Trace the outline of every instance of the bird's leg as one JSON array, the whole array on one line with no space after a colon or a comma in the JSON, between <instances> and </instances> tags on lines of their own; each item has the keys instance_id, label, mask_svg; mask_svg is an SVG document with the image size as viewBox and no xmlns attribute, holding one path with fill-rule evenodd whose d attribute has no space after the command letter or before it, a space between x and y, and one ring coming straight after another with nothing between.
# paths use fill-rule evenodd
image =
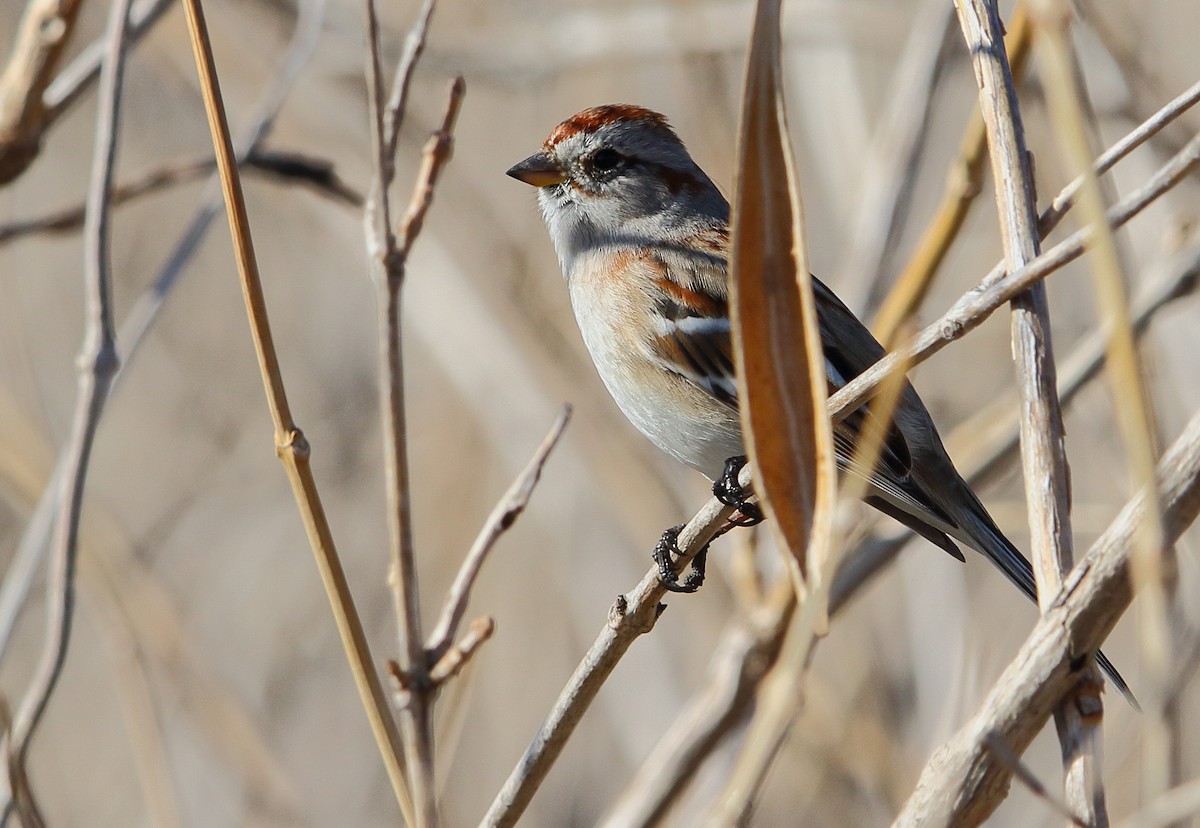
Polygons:
<instances>
[{"instance_id":1,"label":"bird's leg","mask_svg":"<svg viewBox=\"0 0 1200 828\"><path fill-rule=\"evenodd\" d=\"M681 583L679 579L679 574L676 570L676 562L681 554L678 544L678 537L685 524L680 524L665 530L654 548L652 556L659 570L659 580L668 591L680 593L692 593L698 590L704 580L708 543L697 553L692 560L690 569Z\"/></svg>"},{"instance_id":2,"label":"bird's leg","mask_svg":"<svg viewBox=\"0 0 1200 828\"><path fill-rule=\"evenodd\" d=\"M713 484L713 495L725 505L735 507L740 511L740 516L730 521L733 525L744 526L752 526L764 521L764 516L758 504L750 502L753 492L749 487L743 487L738 480L740 471L747 464L747 458L744 454L728 458L725 462L722 474Z\"/></svg>"}]
</instances>

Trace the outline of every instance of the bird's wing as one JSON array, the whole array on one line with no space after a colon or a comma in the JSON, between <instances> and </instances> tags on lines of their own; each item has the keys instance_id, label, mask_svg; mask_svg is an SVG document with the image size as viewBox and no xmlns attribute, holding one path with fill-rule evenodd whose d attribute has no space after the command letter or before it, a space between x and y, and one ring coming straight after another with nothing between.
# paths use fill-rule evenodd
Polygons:
<instances>
[{"instance_id":1,"label":"bird's wing","mask_svg":"<svg viewBox=\"0 0 1200 828\"><path fill-rule=\"evenodd\" d=\"M654 278L654 323L658 336L652 348L661 365L708 392L730 408L737 409L738 397L723 262L707 266L705 262L690 262L688 266L663 261ZM907 513L914 516L901 521L960 559L962 554L941 529L954 523L926 497L911 477L912 456L903 433L893 424L888 427L876 468L870 470L854 460L859 436L873 417L868 405L863 405L832 428L838 469L864 478L882 495L871 503L893 517ZM883 350L858 321L820 281L813 279L830 395L883 356ZM854 340L866 339L848 350L839 343L850 332ZM932 526L922 523L923 515L933 519Z\"/></svg>"}]
</instances>

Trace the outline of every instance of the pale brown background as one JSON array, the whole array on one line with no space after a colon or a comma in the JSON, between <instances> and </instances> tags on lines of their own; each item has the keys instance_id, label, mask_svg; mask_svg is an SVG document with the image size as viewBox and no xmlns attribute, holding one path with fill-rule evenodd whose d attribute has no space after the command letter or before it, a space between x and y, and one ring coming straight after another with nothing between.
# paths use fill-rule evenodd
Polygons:
<instances>
[{"instance_id":1,"label":"pale brown background","mask_svg":"<svg viewBox=\"0 0 1200 828\"><path fill-rule=\"evenodd\" d=\"M645 573L653 539L704 501L705 482L658 454L626 424L591 371L531 190L502 175L561 119L588 105L624 100L666 112L703 167L729 192L741 71L751 12L750 2L442 2L416 82L400 158L405 188L454 72L468 81L456 152L410 270L405 316L416 531L427 617L431 617L477 527L567 399L577 414L526 514L494 554L476 594L472 612L494 615L499 631L445 702L439 761L447 825L477 822L605 617L613 598ZM81 609L66 672L33 748L32 781L54 826L149 825L130 734L147 722L182 825L389 825L398 820L272 440L224 224L216 224L107 409L86 494ZM805 710L769 782L758 825L884 825L907 795L928 755L973 710L1034 622L1034 609L975 555L963 566L921 541L836 620L815 661ZM317 479L378 658L396 650L387 591L373 306L359 214L311 192L248 178L249 210L293 408L313 445ZM889 99L904 38L932 6L917 2L813 0L786 4L787 82L814 268L856 303L863 288L841 281L873 129ZM0 559L6 562L68 430L81 325L81 248L78 234L33 237L0 247ZM674 598L653 635L638 642L610 680L522 823L531 826L591 825L705 678L705 666L732 604L720 545L709 585L696 597ZM318 53L299 80L269 145L332 159L345 180L364 191L369 170L362 65L362 3L332 0ZM1191 0L1099 4L1105 22L1151 75L1154 94L1129 88L1092 30L1077 37L1106 145L1200 76L1195 44L1200 8ZM211 151L180 11L174 9L130 57L118 178ZM243 124L277 65L295 18L291 2L214 0L206 4L231 120ZM1099 383L1066 412L1079 548L1086 548L1130 493L1107 392ZM1004 313L916 371L915 381L944 432L993 398L1014 396ZM118 320L154 276L204 188L187 184L118 210L115 221L115 297ZM90 165L94 94L53 129L37 164L0 194L0 223L81 201ZM1164 314L1147 339L1147 371L1166 441L1199 405L1200 311L1187 299ZM933 207L976 89L963 46L956 42L932 113L931 136L893 275ZM921 317L929 321L1000 258L994 209L984 194ZM1111 693L1106 712L1105 775L1114 816L1138 804L1141 720ZM1198 204L1193 179L1121 234L1134 283L1144 280ZM1088 272L1076 265L1049 282L1057 345L1062 354L1095 320ZM1035 81L1021 93L1043 201L1068 179ZM40 645L43 603L40 579L0 678L7 699L19 698ZM1020 547L1028 541L1018 473L981 492L998 521ZM1062 820L1018 788L993 819L997 826L1057 825ZM1106 649L1137 690L1140 676L1136 623L1130 614ZM1127 191L1164 159L1164 144L1121 165L1115 179ZM382 2L391 61L416 4ZM1044 780L1057 785L1057 744L1050 732L1026 756ZM100 34L107 3L88 2L75 48ZM21 2L0 3L0 51L9 48ZM1185 597L1197 588L1194 545L1180 544ZM1184 721L1194 729L1200 692L1187 692ZM1187 774L1200 769L1200 742L1185 746ZM706 771L693 809L718 788Z\"/></svg>"}]
</instances>

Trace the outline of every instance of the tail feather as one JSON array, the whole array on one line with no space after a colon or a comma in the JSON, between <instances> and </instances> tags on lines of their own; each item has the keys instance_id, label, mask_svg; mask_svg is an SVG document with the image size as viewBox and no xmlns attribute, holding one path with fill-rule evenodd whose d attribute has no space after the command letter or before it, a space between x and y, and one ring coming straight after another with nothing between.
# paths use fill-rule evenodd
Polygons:
<instances>
[{"instance_id":1,"label":"tail feather","mask_svg":"<svg viewBox=\"0 0 1200 828\"><path fill-rule=\"evenodd\" d=\"M977 525L970 527L958 539L985 555L999 569L1033 602L1037 603L1036 581L1031 563L1003 534L980 507L983 515L971 515L977 518ZM1118 691L1135 710L1141 711L1140 706L1128 685L1112 663L1102 651L1095 652L1096 662Z\"/></svg>"}]
</instances>

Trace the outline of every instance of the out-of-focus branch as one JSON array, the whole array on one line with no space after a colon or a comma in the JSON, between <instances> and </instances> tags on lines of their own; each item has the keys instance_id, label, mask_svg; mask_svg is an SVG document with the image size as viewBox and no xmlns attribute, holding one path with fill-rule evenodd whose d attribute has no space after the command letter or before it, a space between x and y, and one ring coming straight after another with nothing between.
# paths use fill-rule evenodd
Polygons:
<instances>
[{"instance_id":1,"label":"out-of-focus branch","mask_svg":"<svg viewBox=\"0 0 1200 828\"><path fill-rule=\"evenodd\" d=\"M363 198L339 177L331 162L298 154L273 151L251 153L242 163L244 171L261 173L267 179L286 184L297 183L311 186L318 193L348 206L361 206ZM133 180L116 186L113 191L112 206L118 207L144 196L156 193L176 185L189 183L215 171L216 161L210 158L199 158L168 163ZM35 218L19 220L0 226L0 244L38 233L59 233L75 230L82 225L85 212L84 205L77 205Z\"/></svg>"},{"instance_id":2,"label":"out-of-focus branch","mask_svg":"<svg viewBox=\"0 0 1200 828\"><path fill-rule=\"evenodd\" d=\"M1092 240L1092 230L1086 226L1043 253L1027 265L1005 276L1005 265L998 265L985 282L962 297L942 317L920 331L914 339L900 347L844 386L830 398L830 415L840 420L873 396L885 377L900 369L902 364L918 364L981 324L989 315L1023 290L1077 258ZM1108 211L1109 222L1115 228L1121 227L1200 166L1200 136L1197 136L1143 185Z\"/></svg>"},{"instance_id":3,"label":"out-of-focus branch","mask_svg":"<svg viewBox=\"0 0 1200 828\"><path fill-rule=\"evenodd\" d=\"M7 65L0 79L0 184L8 183L21 174L35 158L40 148L46 117L43 95L70 40L81 5L81 0L29 0L18 28L18 35Z\"/></svg>"},{"instance_id":4,"label":"out-of-focus branch","mask_svg":"<svg viewBox=\"0 0 1200 828\"><path fill-rule=\"evenodd\" d=\"M202 203L191 222L184 231L152 284L138 296L118 332L117 349L124 359L113 379L113 394L121 387L121 381L176 283L202 241L214 218L220 214L223 203L218 181L214 178ZM6 654L12 631L31 584L48 535L65 471L65 463L62 455L29 521L0 587L0 661ZM324 17L325 0L306 0L301 3L294 33L282 66L269 88L241 144L239 159L243 160L259 147L269 133L295 79L315 48Z\"/></svg>"},{"instance_id":5,"label":"out-of-focus branch","mask_svg":"<svg viewBox=\"0 0 1200 828\"><path fill-rule=\"evenodd\" d=\"M944 73L954 27L954 6L941 0L926 0L916 13L896 69L886 108L875 130L861 176L861 190L836 281L839 295L848 306L864 312L877 305L889 260L911 204L914 185L927 142L936 88Z\"/></svg>"},{"instance_id":6,"label":"out-of-focus branch","mask_svg":"<svg viewBox=\"0 0 1200 828\"><path fill-rule=\"evenodd\" d=\"M958 155L947 175L941 200L932 220L894 286L885 299L872 325L875 335L885 347L894 346L902 320L914 313L928 292L941 265L963 225L976 198L981 191L987 153L986 130L980 110L975 109L961 139ZM1014 78L1019 80L1023 76L1031 49L1032 30L1025 2L1019 2L1013 12L1004 41Z\"/></svg>"},{"instance_id":7,"label":"out-of-focus branch","mask_svg":"<svg viewBox=\"0 0 1200 828\"><path fill-rule=\"evenodd\" d=\"M43 98L43 103L46 110L44 128L49 126L70 108L90 87L97 77L102 57L103 43L99 39L85 47L53 80L46 89ZM138 0L131 7L127 32L127 42L132 46L138 42L174 3L174 0Z\"/></svg>"},{"instance_id":8,"label":"out-of-focus branch","mask_svg":"<svg viewBox=\"0 0 1200 828\"><path fill-rule=\"evenodd\" d=\"M1082 828L1098 828L1094 824L1085 820L1071 811L1067 804L1058 799L1022 761L1020 757L1000 739L990 735L985 742L998 762L1004 765L1015 778L1029 789L1032 794L1066 819L1072 825Z\"/></svg>"},{"instance_id":9,"label":"out-of-focus branch","mask_svg":"<svg viewBox=\"0 0 1200 828\"><path fill-rule=\"evenodd\" d=\"M31 792L23 785L28 748L65 663L72 628L78 540L84 486L98 425L118 363L111 307L110 195L116 161L127 20L130 0L117 0L111 7L106 34L106 50L102 71L91 179L88 192L84 255L85 293L85 332L78 362L79 378L76 407L65 465L64 488L55 529L54 550L47 589L48 617L44 649L30 684L16 712L6 751L9 769L9 791L1 809L6 821L15 795L31 801Z\"/></svg>"},{"instance_id":10,"label":"out-of-focus branch","mask_svg":"<svg viewBox=\"0 0 1200 828\"><path fill-rule=\"evenodd\" d=\"M1079 655L1096 650L1134 598L1129 569L1136 532L1145 517L1146 500L1144 492L1132 499L1066 579L1062 590L995 685L976 714L931 757L914 791L893 826L942 825L979 825L1004 799L1010 779L1009 768L996 760L987 743L997 737L1020 755L1043 727L1054 708L1078 681ZM1158 465L1156 477L1166 542L1174 542L1200 513L1200 416L1195 415Z\"/></svg>"},{"instance_id":11,"label":"out-of-focus branch","mask_svg":"<svg viewBox=\"0 0 1200 828\"><path fill-rule=\"evenodd\" d=\"M406 787L400 741L336 549L310 466L311 446L292 418L282 379L257 266L240 179L220 91L210 41L200 0L184 0L196 65L217 159L242 287L253 338L274 427L276 451L285 468L328 595L359 693L385 764L394 793L406 819L412 822L413 806Z\"/></svg>"},{"instance_id":12,"label":"out-of-focus branch","mask_svg":"<svg viewBox=\"0 0 1200 828\"><path fill-rule=\"evenodd\" d=\"M55 78L54 72L72 35L81 0L30 0L22 20L17 40L4 73L0 78L0 184L9 182L24 172L38 155L45 132L92 83L98 75L105 47L103 37L89 45ZM141 0L131 8L125 41L132 45L171 6L171 0Z\"/></svg>"}]
</instances>

